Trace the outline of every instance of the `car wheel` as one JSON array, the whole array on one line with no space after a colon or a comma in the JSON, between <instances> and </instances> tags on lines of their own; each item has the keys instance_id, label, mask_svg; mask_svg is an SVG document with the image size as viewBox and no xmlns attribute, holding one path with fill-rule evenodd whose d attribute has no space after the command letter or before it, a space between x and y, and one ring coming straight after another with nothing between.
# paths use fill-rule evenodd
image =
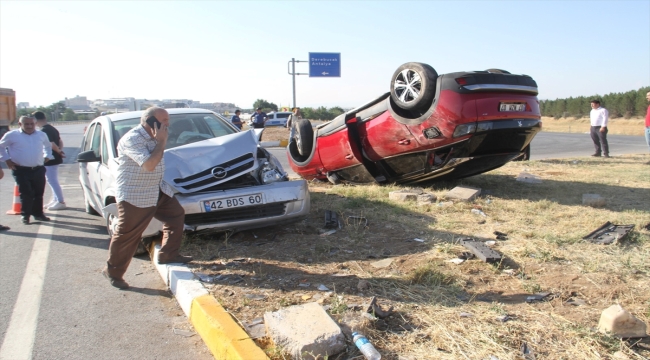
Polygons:
<instances>
[{"instance_id":1,"label":"car wheel","mask_svg":"<svg viewBox=\"0 0 650 360\"><path fill-rule=\"evenodd\" d=\"M112 214L109 213L106 220L106 224L107 232L110 237L112 237L115 232L115 231L117 224L117 217Z\"/></svg>"},{"instance_id":2,"label":"car wheel","mask_svg":"<svg viewBox=\"0 0 650 360\"><path fill-rule=\"evenodd\" d=\"M499 69L487 69L486 71L490 73L507 74L511 74L511 73L505 70Z\"/></svg>"},{"instance_id":3,"label":"car wheel","mask_svg":"<svg viewBox=\"0 0 650 360\"><path fill-rule=\"evenodd\" d=\"M429 107L433 100L435 93L436 80L438 76L437 72L430 66L426 64L413 62L409 62L399 67L394 73L391 80L391 98L399 108L406 110L420 110Z\"/></svg>"},{"instance_id":4,"label":"car wheel","mask_svg":"<svg viewBox=\"0 0 650 360\"><path fill-rule=\"evenodd\" d=\"M296 144L299 154L303 156L307 156L311 153L313 145L313 129L310 121L306 119L299 119L292 124L295 128L293 140Z\"/></svg>"}]
</instances>

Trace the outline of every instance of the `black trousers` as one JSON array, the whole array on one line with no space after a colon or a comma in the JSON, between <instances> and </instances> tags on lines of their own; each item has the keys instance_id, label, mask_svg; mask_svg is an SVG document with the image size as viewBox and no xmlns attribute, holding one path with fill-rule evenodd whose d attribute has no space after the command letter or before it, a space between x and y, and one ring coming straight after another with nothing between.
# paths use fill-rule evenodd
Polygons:
<instances>
[{"instance_id":1,"label":"black trousers","mask_svg":"<svg viewBox=\"0 0 650 360\"><path fill-rule=\"evenodd\" d=\"M604 132L600 132L601 126L591 126L590 134L595 146L595 154L599 155L603 154L604 155L609 155L608 142L606 137L608 130L606 127Z\"/></svg>"},{"instance_id":2,"label":"black trousers","mask_svg":"<svg viewBox=\"0 0 650 360\"><path fill-rule=\"evenodd\" d=\"M34 168L22 167L18 167L14 170L12 170L12 174L19 188L21 203L21 214L23 218L28 218L32 215L37 216L43 216L43 197L46 181L45 176L46 170L44 166L40 166Z\"/></svg>"}]
</instances>

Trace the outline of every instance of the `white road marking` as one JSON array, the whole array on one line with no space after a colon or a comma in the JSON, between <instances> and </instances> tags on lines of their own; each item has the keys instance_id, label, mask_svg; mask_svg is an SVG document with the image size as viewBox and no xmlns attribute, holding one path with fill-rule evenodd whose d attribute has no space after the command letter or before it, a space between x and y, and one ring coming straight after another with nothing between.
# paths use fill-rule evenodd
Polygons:
<instances>
[{"instance_id":1,"label":"white road marking","mask_svg":"<svg viewBox=\"0 0 650 360\"><path fill-rule=\"evenodd\" d=\"M43 286L53 230L53 223L49 226L40 226L37 234L13 311L0 351L0 360L28 360L32 359L32 354Z\"/></svg>"}]
</instances>

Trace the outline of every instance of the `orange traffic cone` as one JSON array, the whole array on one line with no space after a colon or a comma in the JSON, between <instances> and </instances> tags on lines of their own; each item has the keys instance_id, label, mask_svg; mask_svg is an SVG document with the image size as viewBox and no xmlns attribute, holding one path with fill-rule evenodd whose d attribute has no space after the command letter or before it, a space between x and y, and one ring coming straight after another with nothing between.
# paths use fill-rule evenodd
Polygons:
<instances>
[{"instance_id":1,"label":"orange traffic cone","mask_svg":"<svg viewBox=\"0 0 650 360\"><path fill-rule=\"evenodd\" d=\"M11 215L20 215L21 213L21 203L19 189L18 184L15 184L14 191L14 198L13 202L12 209L7 211L6 214Z\"/></svg>"}]
</instances>

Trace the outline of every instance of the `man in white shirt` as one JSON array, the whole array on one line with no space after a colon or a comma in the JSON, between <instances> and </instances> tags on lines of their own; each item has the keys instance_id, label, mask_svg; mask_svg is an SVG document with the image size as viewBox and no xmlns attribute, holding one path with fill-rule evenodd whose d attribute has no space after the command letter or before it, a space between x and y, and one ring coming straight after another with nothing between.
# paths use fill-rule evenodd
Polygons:
<instances>
[{"instance_id":1,"label":"man in white shirt","mask_svg":"<svg viewBox=\"0 0 650 360\"><path fill-rule=\"evenodd\" d=\"M607 129L608 121L608 111L604 108L600 106L600 101L596 99L590 101L592 109L590 113L591 127L590 134L595 146L595 153L591 156L598 157L602 156L608 158L609 156L609 149L606 136L608 131Z\"/></svg>"},{"instance_id":2,"label":"man in white shirt","mask_svg":"<svg viewBox=\"0 0 650 360\"><path fill-rule=\"evenodd\" d=\"M39 221L51 221L43 212L43 196L46 182L44 162L53 159L51 144L46 134L36 129L36 122L33 117L23 116L19 118L20 128L6 133L0 141L0 161L5 161L13 176L18 186L21 202L21 214L23 224L30 225L30 216Z\"/></svg>"},{"instance_id":3,"label":"man in white shirt","mask_svg":"<svg viewBox=\"0 0 650 360\"><path fill-rule=\"evenodd\" d=\"M116 230L111 239L107 264L102 273L115 288L124 289L130 287L123 277L136 251L142 235L152 218L159 220L163 223L163 236L158 258L158 264L192 262L192 257L179 255L184 227L184 210L174 195L171 187L162 180L165 167L163 155L168 136L168 129L170 118L168 112L162 108L152 107L143 112L140 124L129 131L118 142L117 151L119 155L117 159L116 196L118 215Z\"/></svg>"}]
</instances>

